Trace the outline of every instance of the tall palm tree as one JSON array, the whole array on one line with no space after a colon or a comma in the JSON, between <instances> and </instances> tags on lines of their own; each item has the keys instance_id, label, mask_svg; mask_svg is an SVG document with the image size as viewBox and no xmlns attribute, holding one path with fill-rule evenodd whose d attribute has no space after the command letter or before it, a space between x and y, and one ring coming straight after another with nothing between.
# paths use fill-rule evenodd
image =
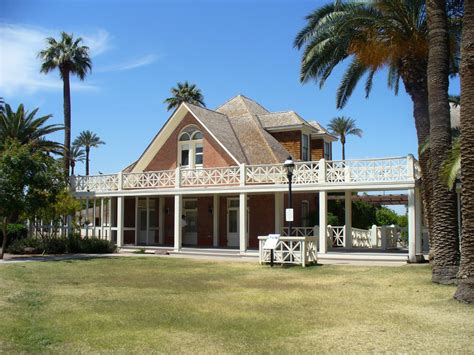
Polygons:
<instances>
[{"instance_id":1,"label":"tall palm tree","mask_svg":"<svg viewBox=\"0 0 474 355\"><path fill-rule=\"evenodd\" d=\"M70 152L69 159L70 157L71 175L75 175L75 166L77 162L84 162L86 157L84 149L83 149L79 146L73 145Z\"/></svg>"},{"instance_id":2,"label":"tall palm tree","mask_svg":"<svg viewBox=\"0 0 474 355\"><path fill-rule=\"evenodd\" d=\"M87 176L89 175L90 153L90 149L94 147L105 144L96 134L88 130L81 132L77 138L73 141L73 146L78 147L83 147L85 150L86 174Z\"/></svg>"},{"instance_id":3,"label":"tall palm tree","mask_svg":"<svg viewBox=\"0 0 474 355\"><path fill-rule=\"evenodd\" d=\"M65 137L64 138L64 166L65 174L69 176L69 152L71 148L71 106L70 83L70 75L76 75L80 80L84 80L86 76L92 69L92 65L89 53L89 47L81 45L82 38L74 39L72 34L61 32L61 39L58 41L51 37L45 39L48 45L46 49L40 51L38 55L42 59L41 72L46 74L58 68L63 84L64 116Z\"/></svg>"},{"instance_id":4,"label":"tall palm tree","mask_svg":"<svg viewBox=\"0 0 474 355\"><path fill-rule=\"evenodd\" d=\"M474 48L471 41L474 37L474 1L466 1L465 3L462 35L461 52L462 56L461 69L461 98L460 121L461 135L460 135L461 169L461 202L462 224L461 259L460 270L458 275L459 279L458 287L454 296L457 299L464 302L474 303L474 197L472 193L474 190L474 118L473 114L474 110Z\"/></svg>"},{"instance_id":5,"label":"tall palm tree","mask_svg":"<svg viewBox=\"0 0 474 355\"><path fill-rule=\"evenodd\" d=\"M356 120L349 117L341 116L340 117L336 117L331 120L328 127L332 134L336 135L340 140L342 147L342 160L345 160L345 151L346 137L350 135L355 135L362 138L363 131L356 126Z\"/></svg>"},{"instance_id":6,"label":"tall palm tree","mask_svg":"<svg viewBox=\"0 0 474 355\"><path fill-rule=\"evenodd\" d=\"M26 111L21 103L14 112L9 104L5 104L3 112L0 112L0 151L4 149L4 144L9 138L17 140L21 144L29 144L33 147L41 151L59 154L63 154L63 149L62 145L56 142L46 139L46 136L63 129L62 125L44 125L53 115L48 115L40 117L35 117L38 111L38 108L30 112Z\"/></svg>"},{"instance_id":7,"label":"tall palm tree","mask_svg":"<svg viewBox=\"0 0 474 355\"><path fill-rule=\"evenodd\" d=\"M443 165L447 158L451 147L451 130L450 109L448 89L449 85L449 36L446 0L426 0L429 47L427 72L428 82L428 94L430 125L430 154L432 174L433 198L431 202L432 224L433 237L431 247L433 251L432 270L432 281L440 283L455 283L459 266L459 236L456 211L456 199L455 192L448 189L442 178Z\"/></svg>"},{"instance_id":8,"label":"tall palm tree","mask_svg":"<svg viewBox=\"0 0 474 355\"><path fill-rule=\"evenodd\" d=\"M340 1L323 6L307 16L307 25L300 31L295 39L294 44L298 49L305 47L302 59L300 80L304 83L314 80L322 87L335 67L346 59L351 60L337 91L336 102L338 108L343 108L357 84L366 74L365 89L367 95L371 92L374 74L384 67L388 68L388 86L398 93L400 78L413 103L413 110L418 141L420 146L427 140L430 130L427 84L427 71L428 47L425 0L374 0L347 3ZM423 185L423 201L429 229L433 239L431 208L432 194L432 182L430 166L430 152L427 150L419 155ZM450 68L451 72L455 72L457 67L457 56L451 53ZM450 39L452 45L458 37L452 35ZM452 198L452 194L446 190L446 199ZM458 27L450 28L456 35Z\"/></svg>"},{"instance_id":9,"label":"tall palm tree","mask_svg":"<svg viewBox=\"0 0 474 355\"><path fill-rule=\"evenodd\" d=\"M205 107L204 98L202 94L200 89L197 88L195 84L191 84L187 81L183 82L185 83L178 82L176 87L172 87L171 92L172 96L164 100L164 103L168 105L167 108L168 111L178 107L182 102L190 103L199 106Z\"/></svg>"},{"instance_id":10,"label":"tall palm tree","mask_svg":"<svg viewBox=\"0 0 474 355\"><path fill-rule=\"evenodd\" d=\"M5 102L3 98L4 97L0 97L0 113L4 112L5 110Z\"/></svg>"}]
</instances>

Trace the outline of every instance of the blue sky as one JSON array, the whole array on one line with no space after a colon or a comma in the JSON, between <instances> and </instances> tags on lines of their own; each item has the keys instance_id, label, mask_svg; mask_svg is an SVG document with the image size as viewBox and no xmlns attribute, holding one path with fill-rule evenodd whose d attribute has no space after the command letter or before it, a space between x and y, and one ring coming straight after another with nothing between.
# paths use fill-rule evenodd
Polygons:
<instances>
[{"instance_id":1,"label":"blue sky","mask_svg":"<svg viewBox=\"0 0 474 355\"><path fill-rule=\"evenodd\" d=\"M346 115L355 118L364 132L364 138L350 137L347 147L347 158L365 158L416 154L416 135L412 115L412 105L402 86L397 97L386 86L386 75L382 72L376 78L370 98L366 99L362 84L342 111L335 108L335 92L345 66L337 68L322 90L315 84L301 85L299 81L300 53L292 47L294 37L304 24L304 15L327 1L265 0L215 1L124 1L45 1L1 0L0 5L0 94L13 106L24 103L29 110L39 106L41 114L54 114L53 123L62 123L62 86L57 72L48 75L38 74L40 65L35 55L43 46L45 36L56 36L63 30L83 37L91 49L94 70L84 82L72 81L72 107L73 137L86 128L96 132L107 144L92 152L91 173L118 171L136 159L169 116L163 101L177 81L189 80L201 88L208 108L214 108L235 95L242 94L254 99L271 111L294 110L310 121L314 119L326 125L333 116ZM451 93L460 92L457 80L452 83ZM334 159L340 158L340 147L338 143L334 149ZM84 173L84 167L79 165L77 173ZM62 141L62 135L54 138Z\"/></svg>"}]
</instances>

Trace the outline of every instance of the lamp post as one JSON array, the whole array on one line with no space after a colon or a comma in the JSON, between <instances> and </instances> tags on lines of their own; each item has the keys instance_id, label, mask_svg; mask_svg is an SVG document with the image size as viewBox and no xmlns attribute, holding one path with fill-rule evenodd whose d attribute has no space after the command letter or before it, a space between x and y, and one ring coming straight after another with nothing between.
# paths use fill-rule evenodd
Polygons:
<instances>
[{"instance_id":1,"label":"lamp post","mask_svg":"<svg viewBox=\"0 0 474 355\"><path fill-rule=\"evenodd\" d=\"M287 175L289 188L289 209L293 210L292 209L292 180L293 172L295 165L294 161L293 161L291 156L290 155L284 163L284 165L287 171ZM288 229L288 236L292 236L292 222L293 218L290 219L292 220L288 221L288 224L289 228Z\"/></svg>"}]
</instances>

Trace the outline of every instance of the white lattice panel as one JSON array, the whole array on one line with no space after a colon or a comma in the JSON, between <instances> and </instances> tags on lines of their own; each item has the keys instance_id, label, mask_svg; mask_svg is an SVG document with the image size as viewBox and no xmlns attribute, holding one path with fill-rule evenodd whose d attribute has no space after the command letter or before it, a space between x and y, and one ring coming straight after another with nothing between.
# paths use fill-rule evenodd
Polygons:
<instances>
[{"instance_id":1,"label":"white lattice panel","mask_svg":"<svg viewBox=\"0 0 474 355\"><path fill-rule=\"evenodd\" d=\"M127 173L123 174L123 189L135 189L152 188L173 187L175 184L175 170L168 170L164 171L156 171L137 173Z\"/></svg>"},{"instance_id":2,"label":"white lattice panel","mask_svg":"<svg viewBox=\"0 0 474 355\"><path fill-rule=\"evenodd\" d=\"M111 174L109 175L83 176L75 176L74 179L75 183L74 187L76 192L85 192L89 191L94 192L101 192L114 191L119 189L119 181L118 174Z\"/></svg>"},{"instance_id":3,"label":"white lattice panel","mask_svg":"<svg viewBox=\"0 0 474 355\"><path fill-rule=\"evenodd\" d=\"M368 230L356 228L352 227L352 247L357 248L372 248L371 230Z\"/></svg>"},{"instance_id":4,"label":"white lattice panel","mask_svg":"<svg viewBox=\"0 0 474 355\"><path fill-rule=\"evenodd\" d=\"M184 170L181 171L181 186L205 186L228 185L238 185L240 182L240 171L239 167L229 167L227 168L194 169Z\"/></svg>"},{"instance_id":5,"label":"white lattice panel","mask_svg":"<svg viewBox=\"0 0 474 355\"><path fill-rule=\"evenodd\" d=\"M246 166L246 184L286 184L288 181L286 174L286 170L282 164L278 165L264 165Z\"/></svg>"},{"instance_id":6,"label":"white lattice panel","mask_svg":"<svg viewBox=\"0 0 474 355\"><path fill-rule=\"evenodd\" d=\"M330 242L333 247L344 247L345 243L345 227L343 226L328 226L327 228L330 241Z\"/></svg>"}]
</instances>

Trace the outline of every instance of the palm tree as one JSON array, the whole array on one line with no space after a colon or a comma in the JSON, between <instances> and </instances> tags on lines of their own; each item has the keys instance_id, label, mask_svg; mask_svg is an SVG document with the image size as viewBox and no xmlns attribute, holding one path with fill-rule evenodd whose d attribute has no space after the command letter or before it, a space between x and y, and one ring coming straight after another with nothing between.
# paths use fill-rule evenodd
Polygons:
<instances>
[{"instance_id":1,"label":"palm tree","mask_svg":"<svg viewBox=\"0 0 474 355\"><path fill-rule=\"evenodd\" d=\"M328 127L332 134L339 137L342 147L342 160L345 160L345 151L346 137L349 135L355 135L362 138L363 131L356 126L356 120L349 117L341 116L340 117L336 117L331 120Z\"/></svg>"},{"instance_id":2,"label":"palm tree","mask_svg":"<svg viewBox=\"0 0 474 355\"><path fill-rule=\"evenodd\" d=\"M0 97L0 113L4 112L5 110L5 102L3 98L4 97Z\"/></svg>"},{"instance_id":3,"label":"palm tree","mask_svg":"<svg viewBox=\"0 0 474 355\"><path fill-rule=\"evenodd\" d=\"M430 130L427 83L428 44L425 0L376 0L372 1L346 3L341 1L326 5L312 12L307 18L307 25L299 32L293 44L299 49L305 47L302 59L300 80L304 83L314 80L322 87L335 67L346 59L351 59L337 91L336 102L338 108L343 108L359 81L366 75L365 87L366 95L370 93L375 73L382 68L388 68L388 86L398 93L400 78L413 102L413 109L418 141L420 146L427 140ZM433 239L431 210L432 192L432 180L430 166L430 152L427 150L420 155L421 172L423 183L423 201L429 229ZM457 65L457 56L451 54L450 71L455 72ZM452 199L452 194L445 190L446 200ZM457 37L453 35L450 39L453 43ZM448 214L456 211L444 211Z\"/></svg>"},{"instance_id":4,"label":"palm tree","mask_svg":"<svg viewBox=\"0 0 474 355\"><path fill-rule=\"evenodd\" d=\"M77 162L84 162L85 160L85 151L79 146L73 145L71 149L70 156L69 155L70 161L71 171L71 175L75 175L75 166Z\"/></svg>"},{"instance_id":5,"label":"palm tree","mask_svg":"<svg viewBox=\"0 0 474 355\"><path fill-rule=\"evenodd\" d=\"M184 83L178 82L176 87L172 87L171 92L172 96L164 100L164 103L168 105L167 108L168 111L172 109L177 108L182 102L193 104L199 106L205 107L204 98L202 94L200 89L197 88L195 84L189 84L187 80Z\"/></svg>"},{"instance_id":6,"label":"palm tree","mask_svg":"<svg viewBox=\"0 0 474 355\"><path fill-rule=\"evenodd\" d=\"M94 147L98 147L99 145L106 144L96 134L88 130L81 132L77 138L73 141L73 146L78 147L83 147L85 150L86 173L87 177L89 175L90 153L90 149Z\"/></svg>"},{"instance_id":7,"label":"palm tree","mask_svg":"<svg viewBox=\"0 0 474 355\"><path fill-rule=\"evenodd\" d=\"M474 110L474 48L471 41L474 37L474 1L465 1L461 48L462 59L461 66L461 98L460 121L461 132L460 139L461 167L461 202L462 224L461 259L460 270L458 275L459 279L458 287L454 296L457 299L464 302L474 303L474 197L472 193L474 190L474 118L473 114Z\"/></svg>"},{"instance_id":8,"label":"palm tree","mask_svg":"<svg viewBox=\"0 0 474 355\"><path fill-rule=\"evenodd\" d=\"M44 125L53 115L48 115L40 117L35 117L39 109L37 108L31 112L25 111L24 107L21 103L14 112L9 104L5 104L3 112L0 112L0 151L4 149L5 142L9 139L15 139L21 144L29 144L33 147L41 151L59 154L63 154L63 149L62 145L56 142L46 139L46 135L59 131L63 129L62 125Z\"/></svg>"},{"instance_id":9,"label":"palm tree","mask_svg":"<svg viewBox=\"0 0 474 355\"><path fill-rule=\"evenodd\" d=\"M451 130L450 109L448 89L449 85L449 36L446 0L428 0L426 4L427 10L429 47L427 73L428 81L428 94L430 125L430 154L432 174L433 194L431 211L432 215L432 229L434 237L431 246L433 250L432 271L432 281L439 283L455 283L459 267L459 235L456 211L456 196L454 191L448 189L442 177L442 170L451 148Z\"/></svg>"},{"instance_id":10,"label":"palm tree","mask_svg":"<svg viewBox=\"0 0 474 355\"><path fill-rule=\"evenodd\" d=\"M71 113L70 74L78 76L80 80L84 80L86 76L92 69L92 65L89 53L89 47L81 45L82 38L74 39L72 34L61 32L61 39L58 41L51 37L46 39L48 46L37 55L42 59L41 73L48 73L58 68L63 84L64 116L65 135L64 140L64 170L66 175L69 175L69 162L70 164L69 154L71 147Z\"/></svg>"}]
</instances>

